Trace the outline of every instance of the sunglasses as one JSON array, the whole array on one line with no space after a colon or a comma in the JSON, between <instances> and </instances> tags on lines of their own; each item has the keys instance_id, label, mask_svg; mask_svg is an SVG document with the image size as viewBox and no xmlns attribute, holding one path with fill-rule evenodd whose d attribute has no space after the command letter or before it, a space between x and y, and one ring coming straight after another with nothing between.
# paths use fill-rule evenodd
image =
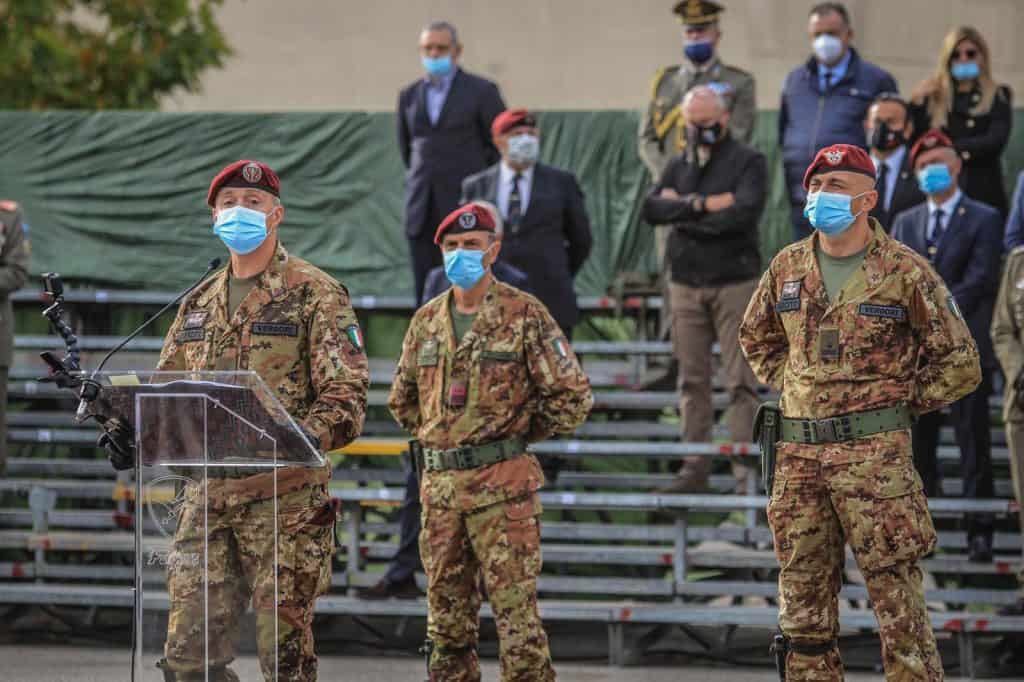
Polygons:
<instances>
[{"instance_id":1,"label":"sunglasses","mask_svg":"<svg viewBox=\"0 0 1024 682\"><path fill-rule=\"evenodd\" d=\"M969 48L964 50L955 50L952 56L955 58L972 60L979 56L979 51L973 48Z\"/></svg>"}]
</instances>

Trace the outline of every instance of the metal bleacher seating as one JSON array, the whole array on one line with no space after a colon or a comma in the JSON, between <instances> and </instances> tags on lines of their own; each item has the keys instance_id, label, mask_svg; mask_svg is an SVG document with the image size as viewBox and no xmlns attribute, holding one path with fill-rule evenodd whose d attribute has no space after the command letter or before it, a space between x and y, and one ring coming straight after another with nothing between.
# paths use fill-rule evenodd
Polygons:
<instances>
[{"instance_id":1,"label":"metal bleacher seating","mask_svg":"<svg viewBox=\"0 0 1024 682\"><path fill-rule=\"evenodd\" d=\"M635 650L635 625L775 628L775 560L762 512L766 503L752 474L745 494L661 495L648 492L671 479L663 464L683 456L736 457L756 466L758 453L753 444L678 443L678 426L670 421L678 398L671 393L633 390L649 356L668 354L669 344L639 339L627 342L581 341L574 343L596 392L595 416L571 437L534 445L537 455L560 458L565 464L541 495L547 514L542 529L545 571L540 580L542 614L548 620L600 622L607 625L610 664L623 664ZM58 344L56 337L19 335L8 387L10 401L24 408L7 412L12 455L6 478L0 478L0 556L12 558L0 561L0 603L130 607L133 489L127 474L116 475L92 448L97 432L75 424L66 401L52 386L34 381L43 368L33 356ZM398 529L392 514L403 495L400 459L406 441L384 410L394 359L371 359L370 413L363 438L337 454L331 494L343 505L332 593L318 601L317 612L342 616L423 617L427 608L422 600L359 601L350 595L355 588L372 584L395 549ZM996 500L958 499L959 480L944 479L944 497L929 502L942 526L939 551L921 564L938 581L926 591L936 631L958 639L961 674L973 676L975 638L994 633L1024 631L1024 618L995 616L995 608L1015 601L1017 594L1009 577L1020 568L1022 547L1012 522L1015 508L1005 476L998 479ZM958 518L971 511L989 512L1011 520L996 536L997 558L989 564L970 563L964 554L965 534L956 527ZM160 292L71 292L67 303L94 306L158 306L171 298ZM844 587L843 626L850 630L878 630L863 587L852 582ZM642 320L660 307L659 299L587 299L583 307L591 314L633 314ZM114 360L113 368L152 367L163 339L141 336ZM360 313L409 314L412 302L400 298L358 297L353 301ZM89 367L118 340L113 336L83 336L83 365ZM959 458L950 430L944 428L940 459L947 464ZM1002 471L1007 455L1001 428L993 426L994 460ZM715 489L731 489L731 475L712 478ZM38 293L20 292L14 299L20 304L36 301ZM718 410L725 407L725 394L719 389L714 396Z\"/></svg>"}]
</instances>

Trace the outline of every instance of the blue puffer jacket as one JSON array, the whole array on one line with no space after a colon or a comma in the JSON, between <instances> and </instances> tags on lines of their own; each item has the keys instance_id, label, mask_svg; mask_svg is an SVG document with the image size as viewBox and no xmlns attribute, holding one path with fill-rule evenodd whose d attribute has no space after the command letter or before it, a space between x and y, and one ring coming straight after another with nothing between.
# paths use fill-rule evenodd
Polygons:
<instances>
[{"instance_id":1,"label":"blue puffer jacket","mask_svg":"<svg viewBox=\"0 0 1024 682\"><path fill-rule=\"evenodd\" d=\"M818 62L813 58L788 74L784 83L779 118L779 137L783 153L783 160L788 194L793 204L804 204L806 197L802 184L803 174L819 149L833 144L844 143L867 147L863 123L870 104L878 94L885 92L898 92L897 84L890 74L875 65L860 59L856 51L851 48L851 60L844 76L828 93L822 93L819 87Z\"/></svg>"}]
</instances>

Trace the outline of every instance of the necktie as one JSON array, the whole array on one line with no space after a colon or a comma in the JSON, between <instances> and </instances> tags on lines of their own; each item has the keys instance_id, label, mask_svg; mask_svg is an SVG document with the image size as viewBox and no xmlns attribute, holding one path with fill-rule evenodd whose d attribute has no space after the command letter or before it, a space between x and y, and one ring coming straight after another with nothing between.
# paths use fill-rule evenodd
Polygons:
<instances>
[{"instance_id":1,"label":"necktie","mask_svg":"<svg viewBox=\"0 0 1024 682\"><path fill-rule=\"evenodd\" d=\"M940 241L944 231L942 220L944 216L944 212L938 208L934 213L934 221L932 234L931 238L927 240L928 254L930 260L934 260L937 250L937 246Z\"/></svg>"},{"instance_id":2,"label":"necktie","mask_svg":"<svg viewBox=\"0 0 1024 682\"><path fill-rule=\"evenodd\" d=\"M832 72L826 69L823 74L823 80L824 78L823 87L823 92L828 92L831 88L831 84Z\"/></svg>"},{"instance_id":3,"label":"necktie","mask_svg":"<svg viewBox=\"0 0 1024 682\"><path fill-rule=\"evenodd\" d=\"M877 186L881 193L881 197L884 211L888 211L890 207L888 199L889 198L887 177L889 172L889 168L887 163L883 162L880 166L878 170Z\"/></svg>"},{"instance_id":4,"label":"necktie","mask_svg":"<svg viewBox=\"0 0 1024 682\"><path fill-rule=\"evenodd\" d=\"M521 218L521 206L520 183L522 177L521 173L516 173L512 181L512 185L509 197L506 221L512 233L517 232Z\"/></svg>"}]
</instances>

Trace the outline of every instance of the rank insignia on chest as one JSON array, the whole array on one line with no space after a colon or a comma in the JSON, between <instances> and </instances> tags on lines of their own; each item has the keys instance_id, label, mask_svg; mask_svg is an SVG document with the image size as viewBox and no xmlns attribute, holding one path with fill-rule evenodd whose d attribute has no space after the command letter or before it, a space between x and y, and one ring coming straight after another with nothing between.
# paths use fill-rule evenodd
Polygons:
<instances>
[{"instance_id":1,"label":"rank insignia on chest","mask_svg":"<svg viewBox=\"0 0 1024 682\"><path fill-rule=\"evenodd\" d=\"M840 354L839 339L839 330L836 328L822 328L819 332L819 358L822 360L837 360Z\"/></svg>"},{"instance_id":2,"label":"rank insignia on chest","mask_svg":"<svg viewBox=\"0 0 1024 682\"><path fill-rule=\"evenodd\" d=\"M449 405L454 408L461 408L465 406L467 399L467 385L465 381L452 381L449 388L448 401Z\"/></svg>"},{"instance_id":3,"label":"rank insignia on chest","mask_svg":"<svg viewBox=\"0 0 1024 682\"><path fill-rule=\"evenodd\" d=\"M786 312L799 310L800 306L800 295L802 284L801 280L784 282L780 296L780 301L776 304L775 308L777 312Z\"/></svg>"},{"instance_id":4,"label":"rank insignia on chest","mask_svg":"<svg viewBox=\"0 0 1024 682\"><path fill-rule=\"evenodd\" d=\"M345 328L345 333L353 347L360 352L364 350L364 341L360 327L356 324L351 324Z\"/></svg>"},{"instance_id":5,"label":"rank insignia on chest","mask_svg":"<svg viewBox=\"0 0 1024 682\"><path fill-rule=\"evenodd\" d=\"M198 312L193 312L186 315L182 328L185 329L195 329L202 328L205 324L205 322L209 314L207 311L196 311Z\"/></svg>"},{"instance_id":6,"label":"rank insignia on chest","mask_svg":"<svg viewBox=\"0 0 1024 682\"><path fill-rule=\"evenodd\" d=\"M552 340L552 345L555 351L560 357L564 359L568 357L568 348L566 342L564 338L559 337Z\"/></svg>"},{"instance_id":7,"label":"rank insignia on chest","mask_svg":"<svg viewBox=\"0 0 1024 682\"><path fill-rule=\"evenodd\" d=\"M429 339L422 344L419 349L417 355L417 365L422 367L437 366L439 359L439 347L435 339Z\"/></svg>"}]
</instances>

